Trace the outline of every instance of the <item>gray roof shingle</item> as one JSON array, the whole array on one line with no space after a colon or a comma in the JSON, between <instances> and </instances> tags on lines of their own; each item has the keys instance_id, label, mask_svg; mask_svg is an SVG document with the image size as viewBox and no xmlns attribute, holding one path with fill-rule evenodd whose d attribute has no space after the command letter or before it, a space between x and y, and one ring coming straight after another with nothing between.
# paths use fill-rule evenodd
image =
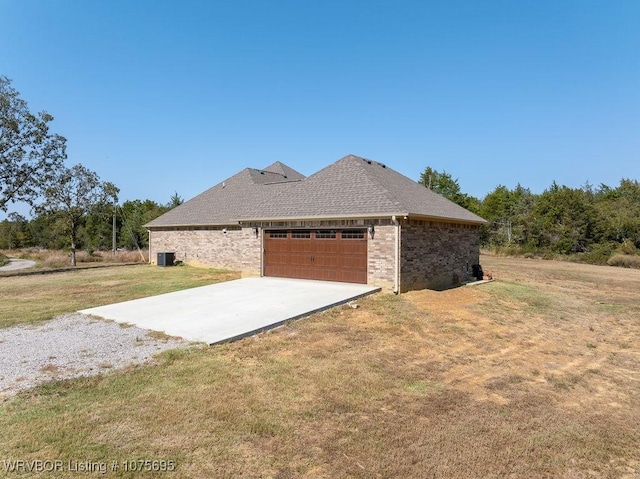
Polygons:
<instances>
[{"instance_id":1,"label":"gray roof shingle","mask_svg":"<svg viewBox=\"0 0 640 479\"><path fill-rule=\"evenodd\" d=\"M352 155L348 155L307 178L279 161L261 171L248 168L161 216L149 223L147 227L213 225L225 225L236 224L240 221L260 221L292 219L412 216L444 219L479 224L485 220L384 165Z\"/></svg>"}]
</instances>

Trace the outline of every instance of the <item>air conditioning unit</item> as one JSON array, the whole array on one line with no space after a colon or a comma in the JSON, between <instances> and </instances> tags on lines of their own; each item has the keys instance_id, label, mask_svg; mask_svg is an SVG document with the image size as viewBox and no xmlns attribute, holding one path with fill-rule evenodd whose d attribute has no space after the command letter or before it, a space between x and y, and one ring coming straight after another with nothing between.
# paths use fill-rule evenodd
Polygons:
<instances>
[{"instance_id":1,"label":"air conditioning unit","mask_svg":"<svg viewBox=\"0 0 640 479\"><path fill-rule=\"evenodd\" d=\"M157 265L163 267L169 266L173 266L174 264L175 257L175 253L171 252L160 252L162 253L157 253Z\"/></svg>"}]
</instances>

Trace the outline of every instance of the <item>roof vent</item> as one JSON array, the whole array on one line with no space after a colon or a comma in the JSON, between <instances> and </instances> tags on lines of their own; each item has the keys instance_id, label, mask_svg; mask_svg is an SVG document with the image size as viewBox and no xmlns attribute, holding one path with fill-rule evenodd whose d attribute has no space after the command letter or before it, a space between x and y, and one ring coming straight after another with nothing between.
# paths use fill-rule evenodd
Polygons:
<instances>
[{"instance_id":1,"label":"roof vent","mask_svg":"<svg viewBox=\"0 0 640 479\"><path fill-rule=\"evenodd\" d=\"M386 168L386 165L384 164L380 164L382 168Z\"/></svg>"},{"instance_id":2,"label":"roof vent","mask_svg":"<svg viewBox=\"0 0 640 479\"><path fill-rule=\"evenodd\" d=\"M260 174L263 175L266 173L264 171L260 171Z\"/></svg>"},{"instance_id":3,"label":"roof vent","mask_svg":"<svg viewBox=\"0 0 640 479\"><path fill-rule=\"evenodd\" d=\"M370 165L373 163L369 160L365 160L368 162L366 163Z\"/></svg>"}]
</instances>

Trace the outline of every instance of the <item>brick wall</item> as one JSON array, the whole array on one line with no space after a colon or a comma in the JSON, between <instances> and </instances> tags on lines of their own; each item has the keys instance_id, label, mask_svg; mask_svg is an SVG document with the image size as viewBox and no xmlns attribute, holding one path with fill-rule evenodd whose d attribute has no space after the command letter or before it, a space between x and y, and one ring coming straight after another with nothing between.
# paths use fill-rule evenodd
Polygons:
<instances>
[{"instance_id":1,"label":"brick wall","mask_svg":"<svg viewBox=\"0 0 640 479\"><path fill-rule=\"evenodd\" d=\"M374 239L367 232L368 244L368 284L380 286L389 291L393 289L395 269L395 226L388 220L360 220L347 222L342 221L264 223L241 227L228 227L225 234L221 228L195 229L155 230L151 232L150 260L155 264L158 252L175 252L177 260L190 264L238 270L246 274L261 274L261 260L262 228L303 228L307 227L330 228L368 228L369 223L375 224ZM402 292L424 288L441 289L453 286L470 278L471 265L479 262L479 227L415 220L402 220L400 232L401 251L400 266L400 286ZM257 238L252 226L260 226L260 233Z\"/></svg>"},{"instance_id":2,"label":"brick wall","mask_svg":"<svg viewBox=\"0 0 640 479\"><path fill-rule=\"evenodd\" d=\"M472 265L479 263L479 230L478 226L461 225L415 220L403 221L401 229L401 292L419 289L442 289L454 286L463 281L470 279Z\"/></svg>"},{"instance_id":3,"label":"brick wall","mask_svg":"<svg viewBox=\"0 0 640 479\"><path fill-rule=\"evenodd\" d=\"M377 285L382 287L386 290L392 290L394 286L395 264L395 226L391 225L375 226L375 232L373 240L369 235L368 242L368 284Z\"/></svg>"},{"instance_id":4,"label":"brick wall","mask_svg":"<svg viewBox=\"0 0 640 479\"><path fill-rule=\"evenodd\" d=\"M260 274L260 252L261 238L256 236L252 228L228 227L224 233L223 228L180 230L155 230L151 231L150 256L152 263L156 262L158 252L174 252L177 260L182 261L187 264L207 266L226 269L238 270L248 274Z\"/></svg>"}]
</instances>

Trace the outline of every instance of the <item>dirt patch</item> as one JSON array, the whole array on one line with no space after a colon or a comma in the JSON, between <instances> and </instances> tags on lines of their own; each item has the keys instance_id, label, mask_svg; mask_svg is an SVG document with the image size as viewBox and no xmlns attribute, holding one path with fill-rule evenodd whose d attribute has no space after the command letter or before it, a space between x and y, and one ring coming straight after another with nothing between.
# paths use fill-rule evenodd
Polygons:
<instances>
[{"instance_id":1,"label":"dirt patch","mask_svg":"<svg viewBox=\"0 0 640 479\"><path fill-rule=\"evenodd\" d=\"M465 287L442 292L423 291L413 292L403 297L433 319L431 334L441 339L423 352L431 360L445 363L455 357L443 377L445 384L470 393L479 400L489 400L504 404L513 400L523 391L536 388L555 396L561 390L562 403L568 407L587 407L604 409L637 404L634 393L640 386L640 355L631 342L640 337L640 307L636 292L640 291L640 274L604 267L545 261L517 260L483 256L483 265L492 270L499 281L478 287Z\"/></svg>"}]
</instances>

